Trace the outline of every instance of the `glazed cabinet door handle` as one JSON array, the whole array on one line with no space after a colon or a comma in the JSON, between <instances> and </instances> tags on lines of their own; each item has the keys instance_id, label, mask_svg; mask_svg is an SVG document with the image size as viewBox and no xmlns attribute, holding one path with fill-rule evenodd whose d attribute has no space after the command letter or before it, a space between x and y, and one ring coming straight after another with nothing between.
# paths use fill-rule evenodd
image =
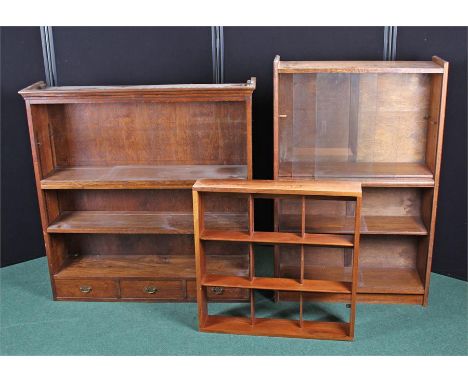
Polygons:
<instances>
[{"instance_id":1,"label":"glazed cabinet door handle","mask_svg":"<svg viewBox=\"0 0 468 382\"><path fill-rule=\"evenodd\" d=\"M91 292L92 291L92 287L90 286L80 286L79 288L82 293L86 293L86 294Z\"/></svg>"},{"instance_id":2,"label":"glazed cabinet door handle","mask_svg":"<svg viewBox=\"0 0 468 382\"><path fill-rule=\"evenodd\" d=\"M156 287L152 286L148 286L144 288L144 292L150 294L154 294L159 291L158 290Z\"/></svg>"}]
</instances>

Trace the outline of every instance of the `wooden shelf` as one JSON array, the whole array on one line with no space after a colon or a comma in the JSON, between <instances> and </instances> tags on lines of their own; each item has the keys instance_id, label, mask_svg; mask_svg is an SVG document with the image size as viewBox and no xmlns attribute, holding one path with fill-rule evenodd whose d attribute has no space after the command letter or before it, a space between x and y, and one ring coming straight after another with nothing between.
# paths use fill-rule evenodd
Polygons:
<instances>
[{"instance_id":1,"label":"wooden shelf","mask_svg":"<svg viewBox=\"0 0 468 382\"><path fill-rule=\"evenodd\" d=\"M253 325L249 318L238 317L218 316L213 315L207 317L203 325L200 326L200 330L204 332L212 332L230 334L237 334L261 336L273 336L297 338L318 339L347 340L353 339L348 335L349 331L349 324L345 323L335 322L304 321L302 328L297 321L280 319L256 318Z\"/></svg>"},{"instance_id":2,"label":"wooden shelf","mask_svg":"<svg viewBox=\"0 0 468 382\"><path fill-rule=\"evenodd\" d=\"M68 211L61 214L57 220L48 227L47 233L98 233L121 234L193 234L193 214L185 213L124 211ZM248 216L244 214L216 213L207 213L205 216L205 224L208 226L213 225L227 229L232 229L236 230L241 229L247 225Z\"/></svg>"},{"instance_id":3,"label":"wooden shelf","mask_svg":"<svg viewBox=\"0 0 468 382\"><path fill-rule=\"evenodd\" d=\"M249 242L254 243L279 244L299 244L323 246L353 247L353 236L349 235L319 234L307 234L304 236L295 233L275 232L254 232L251 236L248 232L236 231L204 230L200 236L201 240L218 241Z\"/></svg>"},{"instance_id":4,"label":"wooden shelf","mask_svg":"<svg viewBox=\"0 0 468 382\"><path fill-rule=\"evenodd\" d=\"M322 196L330 196L339 199L340 197L353 198L362 195L362 188L359 182L345 182L331 180L318 182L305 180L297 180L293 182L286 180L256 180L254 184L248 180L242 181L221 180L205 179L201 179L196 182L192 189L201 192L222 192L248 194L255 196L263 195L274 196L286 195L289 196L295 195L300 196L311 196L315 195Z\"/></svg>"},{"instance_id":5,"label":"wooden shelf","mask_svg":"<svg viewBox=\"0 0 468 382\"><path fill-rule=\"evenodd\" d=\"M248 277L232 276L213 275L207 274L202 281L202 286L238 287L236 288L251 289L278 290L287 291L313 292L336 293L351 293L351 283L347 282L342 282L322 280L305 280L302 284L298 281L293 279L281 278L255 277L252 281Z\"/></svg>"},{"instance_id":6,"label":"wooden shelf","mask_svg":"<svg viewBox=\"0 0 468 382\"><path fill-rule=\"evenodd\" d=\"M396 294L424 294L424 285L416 269L408 268L370 268L360 267L359 272L358 293L373 293ZM305 279L328 280L346 282L351 281L351 269L343 267L323 266L306 266L304 272ZM299 267L281 264L280 276L285 277L297 277L299 269Z\"/></svg>"},{"instance_id":7,"label":"wooden shelf","mask_svg":"<svg viewBox=\"0 0 468 382\"><path fill-rule=\"evenodd\" d=\"M374 268L370 269L363 268L360 273L362 281L358 285L358 293L383 293L406 294L424 294L424 285L416 269L406 268L400 268L378 269Z\"/></svg>"},{"instance_id":8,"label":"wooden shelf","mask_svg":"<svg viewBox=\"0 0 468 382\"><path fill-rule=\"evenodd\" d=\"M389 235L427 235L428 232L422 220L419 216L362 216L361 221L361 234L370 235L378 235L382 234ZM342 216L319 216L307 215L306 222L306 232L315 233L344 234L352 234L354 229L354 217ZM297 214L281 214L279 217L281 231L296 232L300 232L301 217Z\"/></svg>"},{"instance_id":9,"label":"wooden shelf","mask_svg":"<svg viewBox=\"0 0 468 382\"><path fill-rule=\"evenodd\" d=\"M337 179L347 181L360 181L362 186L375 187L384 186L391 187L408 186L415 187L434 187L434 178L432 173L425 164L415 163L407 163L349 162L322 162L318 163L300 162L282 162L279 167L290 171L280 171L279 175L280 179L302 178L331 179Z\"/></svg>"},{"instance_id":10,"label":"wooden shelf","mask_svg":"<svg viewBox=\"0 0 468 382\"><path fill-rule=\"evenodd\" d=\"M102 167L74 167L59 169L41 181L41 189L127 189L182 188L191 189L196 180L202 178L209 178L222 179L226 178L243 179L247 177L247 165L159 165L157 166L124 166Z\"/></svg>"},{"instance_id":11,"label":"wooden shelf","mask_svg":"<svg viewBox=\"0 0 468 382\"><path fill-rule=\"evenodd\" d=\"M180 256L172 254L167 257L162 257L150 255L85 255L70 260L66 266L54 276L58 279L95 278L138 278L185 279L190 278L195 279L195 259L191 256ZM226 272L227 274L243 276L247 275L248 271L245 256L210 256L208 270L212 272Z\"/></svg>"}]
</instances>

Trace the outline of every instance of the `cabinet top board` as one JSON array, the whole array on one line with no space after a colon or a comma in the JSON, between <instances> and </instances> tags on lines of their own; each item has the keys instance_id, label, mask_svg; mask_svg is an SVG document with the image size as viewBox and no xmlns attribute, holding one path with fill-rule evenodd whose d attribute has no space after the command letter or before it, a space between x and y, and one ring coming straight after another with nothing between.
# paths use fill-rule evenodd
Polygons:
<instances>
[{"instance_id":1,"label":"cabinet top board","mask_svg":"<svg viewBox=\"0 0 468 382\"><path fill-rule=\"evenodd\" d=\"M443 73L447 62L435 55L431 61L281 61L279 56L276 56L274 63L275 67L279 73L371 73L402 73L439 74Z\"/></svg>"}]
</instances>

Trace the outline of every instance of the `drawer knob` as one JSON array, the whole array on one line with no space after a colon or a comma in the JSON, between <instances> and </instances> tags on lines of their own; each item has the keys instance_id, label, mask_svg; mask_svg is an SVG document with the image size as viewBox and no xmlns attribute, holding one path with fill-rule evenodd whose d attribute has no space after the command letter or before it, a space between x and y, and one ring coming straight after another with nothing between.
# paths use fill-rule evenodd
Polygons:
<instances>
[{"instance_id":1,"label":"drawer knob","mask_svg":"<svg viewBox=\"0 0 468 382\"><path fill-rule=\"evenodd\" d=\"M211 290L215 295L222 295L224 292L224 288L220 287L212 287Z\"/></svg>"},{"instance_id":2,"label":"drawer knob","mask_svg":"<svg viewBox=\"0 0 468 382\"><path fill-rule=\"evenodd\" d=\"M144 288L144 292L150 294L154 294L159 291L158 290L156 287L152 286L148 286Z\"/></svg>"},{"instance_id":3,"label":"drawer knob","mask_svg":"<svg viewBox=\"0 0 468 382\"><path fill-rule=\"evenodd\" d=\"M92 287L90 286L80 286L79 288L82 293L90 293L92 291Z\"/></svg>"}]
</instances>

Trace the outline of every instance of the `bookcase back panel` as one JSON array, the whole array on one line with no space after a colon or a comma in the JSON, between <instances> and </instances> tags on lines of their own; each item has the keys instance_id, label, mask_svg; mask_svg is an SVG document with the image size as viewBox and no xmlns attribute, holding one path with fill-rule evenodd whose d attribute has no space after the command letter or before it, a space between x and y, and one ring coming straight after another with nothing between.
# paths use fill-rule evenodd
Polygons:
<instances>
[{"instance_id":1,"label":"bookcase back panel","mask_svg":"<svg viewBox=\"0 0 468 382\"><path fill-rule=\"evenodd\" d=\"M192 235L135 235L101 234L68 234L63 237L65 237L66 247L70 254L75 254L95 256L103 255L128 256L158 256L163 262L172 256L176 256L193 257L194 248Z\"/></svg>"},{"instance_id":2,"label":"bookcase back panel","mask_svg":"<svg viewBox=\"0 0 468 382\"><path fill-rule=\"evenodd\" d=\"M48 105L49 121L56 165L60 167L83 166L211 164L247 164L246 145L246 111L244 102L133 102L117 103L85 103Z\"/></svg>"},{"instance_id":3,"label":"bookcase back panel","mask_svg":"<svg viewBox=\"0 0 468 382\"><path fill-rule=\"evenodd\" d=\"M372 174L372 164L389 163L425 163L426 145L430 115L431 89L436 75L424 74L396 74L302 73L300 74L279 74L278 92L279 142L279 176L299 177L312 176L362 176L363 171Z\"/></svg>"},{"instance_id":4,"label":"bookcase back panel","mask_svg":"<svg viewBox=\"0 0 468 382\"><path fill-rule=\"evenodd\" d=\"M59 204L62 211L137 211L160 212L177 212L192 213L192 196L190 190L64 190L58 191L59 199Z\"/></svg>"},{"instance_id":5,"label":"bookcase back panel","mask_svg":"<svg viewBox=\"0 0 468 382\"><path fill-rule=\"evenodd\" d=\"M307 266L319 266L342 267L349 266L351 265L350 261L352 254L352 249L325 247L318 247L304 246L304 264ZM299 277L300 265L300 252L301 250L299 246L284 246L284 245L279 248L281 264L287 267L292 267L291 272L298 272L296 277Z\"/></svg>"},{"instance_id":6,"label":"bookcase back panel","mask_svg":"<svg viewBox=\"0 0 468 382\"><path fill-rule=\"evenodd\" d=\"M405 236L363 236L361 241L360 258L360 268L405 268L416 269L416 263L419 240L417 237Z\"/></svg>"},{"instance_id":7,"label":"bookcase back panel","mask_svg":"<svg viewBox=\"0 0 468 382\"><path fill-rule=\"evenodd\" d=\"M419 242L420 239L413 237L395 237L383 235L377 236L361 236L360 261L360 268L403 268L416 269L416 261ZM351 267L352 249L340 248L322 248L306 247L304 260L306 266L343 267ZM281 246L280 251L281 266L287 269L291 267L290 272L299 272L300 248Z\"/></svg>"}]
</instances>

